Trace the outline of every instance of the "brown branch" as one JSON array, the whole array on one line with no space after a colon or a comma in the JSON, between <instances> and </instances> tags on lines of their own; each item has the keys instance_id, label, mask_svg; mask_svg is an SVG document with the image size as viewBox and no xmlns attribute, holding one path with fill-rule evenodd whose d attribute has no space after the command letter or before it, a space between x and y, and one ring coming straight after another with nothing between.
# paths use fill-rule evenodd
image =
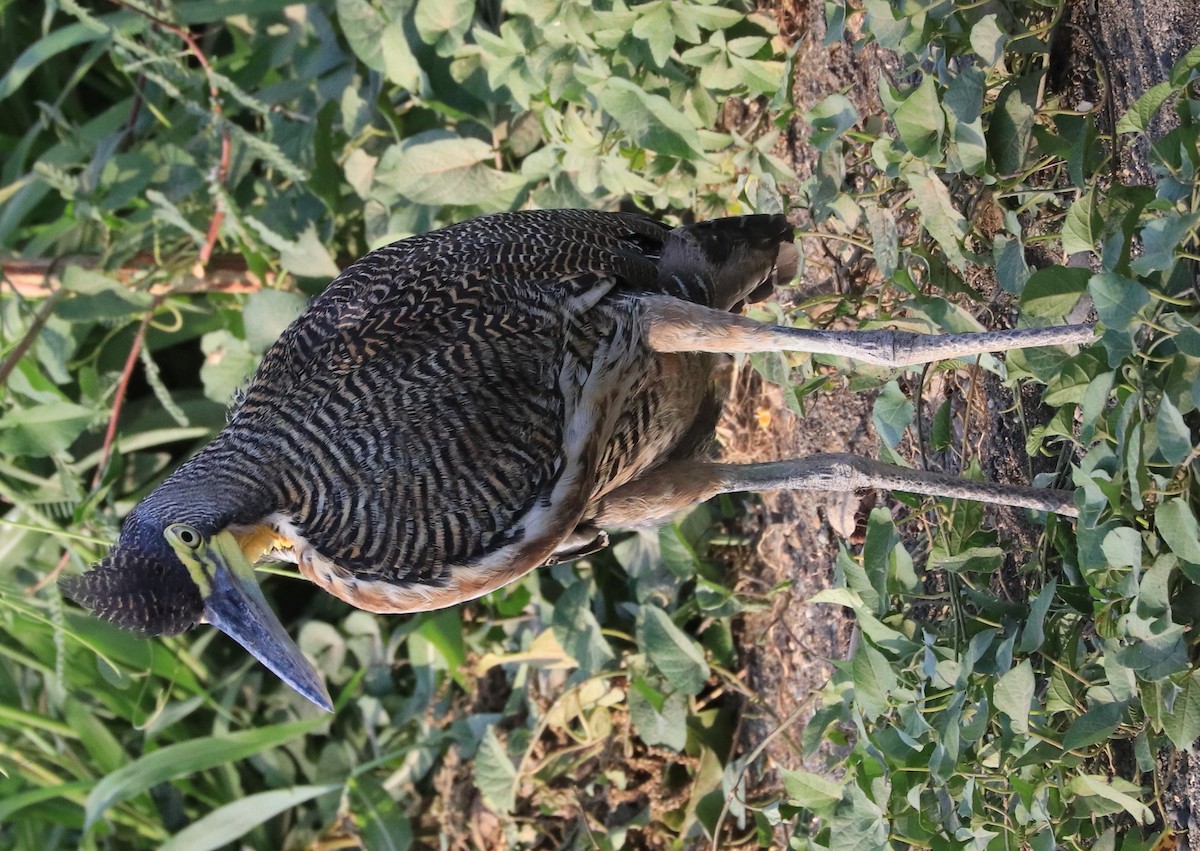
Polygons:
<instances>
[{"instance_id":1,"label":"brown branch","mask_svg":"<svg viewBox=\"0 0 1200 851\"><path fill-rule=\"evenodd\" d=\"M262 278L248 271L245 262L237 256L218 256L205 268L203 278L186 272L168 282L153 284L148 291L154 295L214 292L248 293L276 285L279 280L271 271ZM62 287L59 269L71 265L86 269L100 269L101 265L99 258L92 256L71 256L53 259L24 259L0 255L0 279L5 279L20 296L27 298L47 298L60 291ZM159 264L151 254L136 255L128 265L116 270L105 270L104 274L133 289L146 269Z\"/></svg>"},{"instance_id":2,"label":"brown branch","mask_svg":"<svg viewBox=\"0 0 1200 851\"><path fill-rule=\"evenodd\" d=\"M45 290L44 295L48 297L46 302L42 305L26 333L0 365L0 387L5 386L8 378L18 363L36 339L38 334L49 318L55 305L62 296L64 291L60 288L53 288L50 284L49 267L58 261L47 261L47 271L42 275L41 284Z\"/></svg>"},{"instance_id":3,"label":"brown branch","mask_svg":"<svg viewBox=\"0 0 1200 851\"><path fill-rule=\"evenodd\" d=\"M228 176L231 154L230 132L224 120L219 89L215 82L213 69L208 57L188 30L156 16L142 8L131 6L123 0L110 0L113 4L140 14L157 26L180 38L201 67L207 82L211 109L220 137L221 152L215 179L216 185L223 186ZM198 259L198 264L202 269L208 262L219 236L220 227L225 216L220 195L215 198L216 208L208 228L205 243L202 247Z\"/></svg>"},{"instance_id":4,"label":"brown branch","mask_svg":"<svg viewBox=\"0 0 1200 851\"><path fill-rule=\"evenodd\" d=\"M114 444L119 418L131 378L140 353L149 324L165 296L161 294L154 297L134 336L127 359L118 383L100 456L91 486L94 490L100 483Z\"/></svg>"}]
</instances>

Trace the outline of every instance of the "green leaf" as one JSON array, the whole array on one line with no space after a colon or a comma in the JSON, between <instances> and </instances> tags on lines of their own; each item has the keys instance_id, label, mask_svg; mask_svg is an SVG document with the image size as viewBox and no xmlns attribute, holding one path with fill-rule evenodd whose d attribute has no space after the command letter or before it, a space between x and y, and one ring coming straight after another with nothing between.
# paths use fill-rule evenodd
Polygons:
<instances>
[{"instance_id":1,"label":"green leaf","mask_svg":"<svg viewBox=\"0 0 1200 851\"><path fill-rule=\"evenodd\" d=\"M1050 266L1032 273L1022 290L1020 300L1021 312L1027 316L1051 319L1060 319L1070 313L1088 287L1091 274L1088 269L1057 266Z\"/></svg>"},{"instance_id":2,"label":"green leaf","mask_svg":"<svg viewBox=\"0 0 1200 851\"><path fill-rule=\"evenodd\" d=\"M1077 795L1085 797L1097 797L1116 804L1133 816L1136 821L1142 824L1151 824L1155 819L1153 811L1145 804L1130 794L1115 787L1119 783L1129 786L1135 791L1139 788L1119 778L1111 778L1100 775L1079 774L1071 778L1067 785L1069 790Z\"/></svg>"},{"instance_id":3,"label":"green leaf","mask_svg":"<svg viewBox=\"0 0 1200 851\"><path fill-rule=\"evenodd\" d=\"M501 814L511 813L516 803L517 770L505 748L496 735L495 725L489 725L483 736L476 754L474 765L475 785L492 806Z\"/></svg>"},{"instance_id":4,"label":"green leaf","mask_svg":"<svg viewBox=\"0 0 1200 851\"><path fill-rule=\"evenodd\" d=\"M874 647L867 641L860 641L851 664L855 700L866 720L871 721L883 714L888 708L888 695L898 687L899 683L896 673L881 652Z\"/></svg>"},{"instance_id":5,"label":"green leaf","mask_svg":"<svg viewBox=\"0 0 1200 851\"><path fill-rule=\"evenodd\" d=\"M672 103L662 96L647 92L631 81L618 77L612 77L605 82L598 99L601 107L616 120L621 129L638 145L661 154L688 159L702 159L704 155L699 136L695 128Z\"/></svg>"},{"instance_id":6,"label":"green leaf","mask_svg":"<svg viewBox=\"0 0 1200 851\"><path fill-rule=\"evenodd\" d=\"M947 187L935 172L919 160L904 165L903 174L914 195L906 206L920 213L922 224L942 249L950 263L964 267L968 264L962 250L962 243L968 231L967 222L954 205Z\"/></svg>"},{"instance_id":7,"label":"green leaf","mask_svg":"<svg viewBox=\"0 0 1200 851\"><path fill-rule=\"evenodd\" d=\"M1200 221L1200 213L1183 213L1173 212L1148 224L1141 230L1142 253L1129 264L1138 275L1147 275L1152 272L1169 270L1175 265L1182 242L1191 238L1192 232Z\"/></svg>"},{"instance_id":8,"label":"green leaf","mask_svg":"<svg viewBox=\"0 0 1200 851\"><path fill-rule=\"evenodd\" d=\"M463 42L463 37L473 22L475 13L475 0L417 0L414 21L417 31L424 42L433 47L439 56L451 56Z\"/></svg>"},{"instance_id":9,"label":"green leaf","mask_svg":"<svg viewBox=\"0 0 1200 851\"><path fill-rule=\"evenodd\" d=\"M199 738L167 746L143 756L102 778L89 793L85 803L85 824L88 829L110 807L147 791L154 786L176 778L190 775L218 766L239 761L290 741L328 723L328 719L323 715L306 720Z\"/></svg>"},{"instance_id":10,"label":"green leaf","mask_svg":"<svg viewBox=\"0 0 1200 851\"><path fill-rule=\"evenodd\" d=\"M902 99L898 100L898 104L892 112L892 117L901 138L907 148L918 158L925 158L940 147L947 120L938 99L936 86L932 75L926 74L919 85Z\"/></svg>"},{"instance_id":11,"label":"green leaf","mask_svg":"<svg viewBox=\"0 0 1200 851\"><path fill-rule=\"evenodd\" d=\"M809 142L819 150L824 151L846 130L854 126L859 120L858 111L848 98L840 94L833 94L822 100L804 114L804 119L811 127Z\"/></svg>"},{"instance_id":12,"label":"green leaf","mask_svg":"<svg viewBox=\"0 0 1200 851\"><path fill-rule=\"evenodd\" d=\"M1105 534L1101 547L1105 557L1112 567L1142 567L1142 541L1140 533L1131 527L1125 526L1119 526L1112 529Z\"/></svg>"},{"instance_id":13,"label":"green leaf","mask_svg":"<svg viewBox=\"0 0 1200 851\"><path fill-rule=\"evenodd\" d=\"M899 238L898 227L893 213L890 209L874 204L865 204L864 208L871 235L873 256L881 275L890 279L899 265Z\"/></svg>"},{"instance_id":14,"label":"green leaf","mask_svg":"<svg viewBox=\"0 0 1200 851\"><path fill-rule=\"evenodd\" d=\"M1173 497L1158 505L1154 515L1156 529L1171 550L1183 560L1195 564L1200 564L1200 528L1190 506L1184 499Z\"/></svg>"},{"instance_id":15,"label":"green leaf","mask_svg":"<svg viewBox=\"0 0 1200 851\"><path fill-rule=\"evenodd\" d=\"M988 149L993 159L997 171L1004 175L1015 175L1022 171L1032 135L1041 75L1039 71L1007 83L998 96L987 132Z\"/></svg>"},{"instance_id":16,"label":"green leaf","mask_svg":"<svg viewBox=\"0 0 1200 851\"><path fill-rule=\"evenodd\" d=\"M820 816L829 816L842 798L842 785L819 775L804 771L779 768L787 793L792 802L807 809Z\"/></svg>"},{"instance_id":17,"label":"green leaf","mask_svg":"<svg viewBox=\"0 0 1200 851\"><path fill-rule=\"evenodd\" d=\"M643 649L652 663L674 688L688 695L695 695L700 691L710 674L709 668L699 645L679 628L664 611L654 605L640 607L637 633L638 643Z\"/></svg>"},{"instance_id":18,"label":"green leaf","mask_svg":"<svg viewBox=\"0 0 1200 851\"><path fill-rule=\"evenodd\" d=\"M279 814L322 795L342 790L341 784L299 786L259 793L235 800L216 809L191 824L160 846L160 851L214 851L236 841L255 828Z\"/></svg>"},{"instance_id":19,"label":"green leaf","mask_svg":"<svg viewBox=\"0 0 1200 851\"><path fill-rule=\"evenodd\" d=\"M201 347L205 357L200 373L206 396L216 402L227 405L236 392L241 389L256 367L258 359L245 341L224 330L207 333L201 338Z\"/></svg>"},{"instance_id":20,"label":"green leaf","mask_svg":"<svg viewBox=\"0 0 1200 851\"><path fill-rule=\"evenodd\" d=\"M587 583L581 581L570 585L557 601L553 610L551 625L555 636L566 653L578 662L582 670L592 672L604 669L615 657L607 641L604 637L599 623L591 609L592 593Z\"/></svg>"},{"instance_id":21,"label":"green leaf","mask_svg":"<svg viewBox=\"0 0 1200 851\"><path fill-rule=\"evenodd\" d=\"M1075 750L1097 744L1109 740L1116 729L1124 713L1123 707L1117 703L1103 703L1090 708L1075 720L1064 737L1063 746L1065 750Z\"/></svg>"},{"instance_id":22,"label":"green leaf","mask_svg":"<svg viewBox=\"0 0 1200 851\"><path fill-rule=\"evenodd\" d=\"M913 420L915 411L914 405L900 389L898 383L894 380L888 382L880 392L874 404L872 412L872 421L880 437L889 448L894 449L898 446L906 430Z\"/></svg>"},{"instance_id":23,"label":"green leaf","mask_svg":"<svg viewBox=\"0 0 1200 851\"><path fill-rule=\"evenodd\" d=\"M1102 224L1095 203L1095 188L1090 189L1078 197L1070 207L1065 217L1061 236L1064 252L1069 255L1081 252L1091 252L1095 250L1095 246Z\"/></svg>"},{"instance_id":24,"label":"green leaf","mask_svg":"<svg viewBox=\"0 0 1200 851\"><path fill-rule=\"evenodd\" d=\"M1056 407L1061 407L1067 404L1081 402L1094 378L1107 370L1099 355L1089 350L1069 358L1060 365L1058 372L1049 378L1043 398L1044 403Z\"/></svg>"},{"instance_id":25,"label":"green leaf","mask_svg":"<svg viewBox=\"0 0 1200 851\"><path fill-rule=\"evenodd\" d=\"M1194 72L1200 65L1200 45L1195 45L1186 54L1174 63L1168 78L1173 86L1182 87L1188 82Z\"/></svg>"},{"instance_id":26,"label":"green leaf","mask_svg":"<svg viewBox=\"0 0 1200 851\"><path fill-rule=\"evenodd\" d=\"M263 289L253 293L247 298L243 311L243 322L245 330L245 340L251 351L261 354L267 350L279 337L287 326L305 310L308 300L302 295L276 290Z\"/></svg>"},{"instance_id":27,"label":"green leaf","mask_svg":"<svg viewBox=\"0 0 1200 851\"><path fill-rule=\"evenodd\" d=\"M1116 133L1144 133L1148 131L1151 122L1165 100L1173 94L1174 88L1170 82L1164 81L1154 85L1138 97L1123 116L1117 121Z\"/></svg>"},{"instance_id":28,"label":"green leaf","mask_svg":"<svg viewBox=\"0 0 1200 851\"><path fill-rule=\"evenodd\" d=\"M684 692L674 691L664 696L641 677L635 677L628 694L628 706L631 720L640 738L646 745L667 747L682 753L687 741L687 722L688 699Z\"/></svg>"},{"instance_id":29,"label":"green leaf","mask_svg":"<svg viewBox=\"0 0 1200 851\"><path fill-rule=\"evenodd\" d=\"M1177 748L1183 750L1191 748L1200 736L1200 670L1192 670L1179 684L1179 690L1175 695L1170 711L1163 714L1162 721L1163 729Z\"/></svg>"},{"instance_id":30,"label":"green leaf","mask_svg":"<svg viewBox=\"0 0 1200 851\"><path fill-rule=\"evenodd\" d=\"M12 455L22 455L36 457L47 456L66 450L97 416L91 409L73 403L57 401L42 404L32 408L11 410L0 419L0 452Z\"/></svg>"},{"instance_id":31,"label":"green leaf","mask_svg":"<svg viewBox=\"0 0 1200 851\"><path fill-rule=\"evenodd\" d=\"M1025 734L1029 729L1029 715L1035 689L1035 680L1031 664L1028 659L1023 661L1002 675L994 687L993 704L997 710L1005 714L1009 717L1014 733Z\"/></svg>"},{"instance_id":32,"label":"green leaf","mask_svg":"<svg viewBox=\"0 0 1200 851\"><path fill-rule=\"evenodd\" d=\"M1155 422L1159 448L1167 462L1173 465L1179 465L1190 455L1193 447L1198 441L1184 420L1183 415L1165 393L1160 400Z\"/></svg>"},{"instance_id":33,"label":"green leaf","mask_svg":"<svg viewBox=\"0 0 1200 851\"><path fill-rule=\"evenodd\" d=\"M492 146L478 139L460 136L448 130L429 130L410 137L386 150L376 168L375 181L408 201L433 206L451 205L462 206L505 206L525 183L519 175L498 171L484 163L495 159Z\"/></svg>"},{"instance_id":34,"label":"green leaf","mask_svg":"<svg viewBox=\"0 0 1200 851\"><path fill-rule=\"evenodd\" d=\"M1093 299L1098 316L1107 328L1122 331L1132 330L1140 321L1140 313L1151 301L1149 294L1143 286L1138 282L1110 272L1103 272L1091 277L1088 283L1088 290Z\"/></svg>"},{"instance_id":35,"label":"green leaf","mask_svg":"<svg viewBox=\"0 0 1200 851\"><path fill-rule=\"evenodd\" d=\"M1014 295L1022 295L1024 286L1032 275L1025 259L1025 250L1019 238L1011 238L1003 234L997 234L993 244L993 257L997 278L1002 288L1007 292Z\"/></svg>"},{"instance_id":36,"label":"green leaf","mask_svg":"<svg viewBox=\"0 0 1200 851\"><path fill-rule=\"evenodd\" d=\"M1044 642L1044 621L1057 589L1056 581L1052 579L1046 586L1042 588L1031 602L1029 613L1021 629L1021 635L1017 648L1021 653L1031 653L1039 649Z\"/></svg>"},{"instance_id":37,"label":"green leaf","mask_svg":"<svg viewBox=\"0 0 1200 851\"><path fill-rule=\"evenodd\" d=\"M971 47L987 67L994 65L1002 58L1008 39L1007 34L999 28L997 14L988 14L981 17L971 29L970 38Z\"/></svg>"},{"instance_id":38,"label":"green leaf","mask_svg":"<svg viewBox=\"0 0 1200 851\"><path fill-rule=\"evenodd\" d=\"M676 42L675 29L673 25L669 0L657 0L635 7L639 15L632 28L633 37L646 41L650 48L651 54L657 67L662 68L667 65Z\"/></svg>"}]
</instances>

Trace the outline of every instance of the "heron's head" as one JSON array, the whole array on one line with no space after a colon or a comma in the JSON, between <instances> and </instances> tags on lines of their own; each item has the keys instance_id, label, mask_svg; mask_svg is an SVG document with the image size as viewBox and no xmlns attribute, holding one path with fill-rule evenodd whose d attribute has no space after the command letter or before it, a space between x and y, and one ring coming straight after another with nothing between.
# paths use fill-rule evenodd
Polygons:
<instances>
[{"instance_id":1,"label":"heron's head","mask_svg":"<svg viewBox=\"0 0 1200 851\"><path fill-rule=\"evenodd\" d=\"M327 711L332 711L332 703L322 680L291 639L262 594L252 566L232 532L225 530L212 531L184 522L164 522L147 511L135 510L127 520L117 544L99 564L85 574L60 580L61 591L103 619L143 636L176 635L203 621L226 633L300 694Z\"/></svg>"}]
</instances>

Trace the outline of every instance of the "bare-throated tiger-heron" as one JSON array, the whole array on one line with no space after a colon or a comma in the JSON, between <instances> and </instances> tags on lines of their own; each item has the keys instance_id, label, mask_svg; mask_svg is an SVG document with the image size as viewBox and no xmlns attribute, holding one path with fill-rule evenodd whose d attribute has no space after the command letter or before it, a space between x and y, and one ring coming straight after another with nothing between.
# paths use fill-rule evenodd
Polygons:
<instances>
[{"instance_id":1,"label":"bare-throated tiger-heron","mask_svg":"<svg viewBox=\"0 0 1200 851\"><path fill-rule=\"evenodd\" d=\"M880 487L1074 513L1071 492L965 481L840 454L742 466L711 462L707 454L723 398L719 368L729 352L793 350L846 355L874 363L900 365L1034 345L1079 344L1093 339L1090 325L955 335L925 335L887 331L823 332L765 325L738 315L743 303L767 296L774 281L796 271L792 229L782 215L760 215L709 221L673 229L643 215L564 210L520 212L483 217L377 249L346 269L268 351L219 435L151 492L129 515L110 554L84 575L61 580L64 592L105 619L144 635L177 634L204 620L230 635L298 692L328 711L332 705L321 679L290 639L260 592L251 565L267 554L294 559L302 575L354 606L385 614L447 607L491 591L544 564L590 553L607 543L603 529L655 523L718 493L785 488L834 490Z\"/></svg>"}]
</instances>

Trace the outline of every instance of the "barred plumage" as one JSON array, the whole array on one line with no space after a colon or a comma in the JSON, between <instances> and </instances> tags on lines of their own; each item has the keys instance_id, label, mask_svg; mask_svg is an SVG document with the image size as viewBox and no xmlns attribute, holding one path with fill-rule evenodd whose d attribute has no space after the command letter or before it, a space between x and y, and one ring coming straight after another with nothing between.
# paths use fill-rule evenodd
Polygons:
<instances>
[{"instance_id":1,"label":"barred plumage","mask_svg":"<svg viewBox=\"0 0 1200 851\"><path fill-rule=\"evenodd\" d=\"M114 557L143 527L184 520L204 533L272 524L290 543L305 575L360 606L389 612L449 604L493 587L485 562L500 557L504 575L517 575L554 555L555 547L521 551L533 527L546 522L555 487L570 465L569 426L589 382L616 407L601 430L587 418L579 426L589 446L573 450L594 457L584 465L580 505L561 537L590 522L588 506L672 454L702 411L709 420L719 406L710 377L714 355L657 355L647 346L638 321L638 293L664 293L727 309L766 281L790 229L782 216L745 217L673 231L646 216L575 211L537 211L488 216L378 249L346 269L269 350L219 437L174 473L132 513ZM464 587L454 579L456 569L469 578Z\"/></svg>"}]
</instances>

